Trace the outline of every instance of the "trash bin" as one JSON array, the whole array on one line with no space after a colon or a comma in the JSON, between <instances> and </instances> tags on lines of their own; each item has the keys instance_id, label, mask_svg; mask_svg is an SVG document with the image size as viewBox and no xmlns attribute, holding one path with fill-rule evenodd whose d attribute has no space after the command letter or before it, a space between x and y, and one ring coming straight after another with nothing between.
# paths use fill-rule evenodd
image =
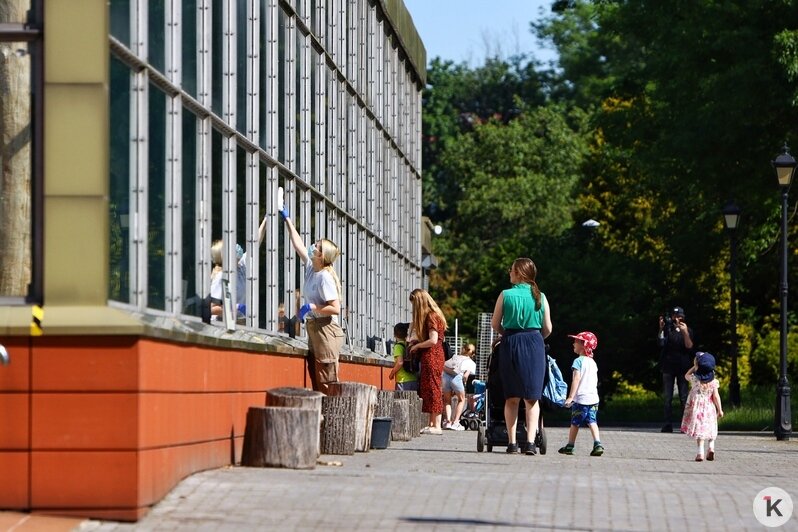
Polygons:
<instances>
[{"instance_id":1,"label":"trash bin","mask_svg":"<svg viewBox=\"0 0 798 532\"><path fill-rule=\"evenodd\" d=\"M391 438L391 431L392 417L374 417L372 423L371 446L372 449L384 449L389 446Z\"/></svg>"}]
</instances>

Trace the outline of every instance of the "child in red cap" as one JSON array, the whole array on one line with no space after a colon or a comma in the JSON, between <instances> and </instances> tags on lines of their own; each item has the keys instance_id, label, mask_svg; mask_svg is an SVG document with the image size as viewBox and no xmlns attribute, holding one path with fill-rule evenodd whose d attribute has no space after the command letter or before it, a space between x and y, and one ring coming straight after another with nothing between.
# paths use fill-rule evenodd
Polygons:
<instances>
[{"instance_id":1,"label":"child in red cap","mask_svg":"<svg viewBox=\"0 0 798 532\"><path fill-rule=\"evenodd\" d=\"M596 418L598 409L599 398L597 390L598 379L597 372L597 366L593 358L593 352L597 345L597 337L591 332L585 331L575 335L567 335L574 339L573 346L574 352L578 355L572 365L572 380L568 396L563 406L571 408L571 422L567 445L559 449L560 454L573 455L574 445L580 426L584 424L588 425L594 440L591 456L602 456L604 449L600 441L600 436Z\"/></svg>"}]
</instances>

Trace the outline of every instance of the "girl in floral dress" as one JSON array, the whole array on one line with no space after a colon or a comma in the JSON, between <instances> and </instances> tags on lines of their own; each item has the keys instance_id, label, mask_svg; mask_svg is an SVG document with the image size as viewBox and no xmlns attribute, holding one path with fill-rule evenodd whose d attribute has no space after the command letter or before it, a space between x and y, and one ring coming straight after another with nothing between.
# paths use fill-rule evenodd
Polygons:
<instances>
[{"instance_id":1,"label":"girl in floral dress","mask_svg":"<svg viewBox=\"0 0 798 532\"><path fill-rule=\"evenodd\" d=\"M706 460L713 461L715 457L715 441L717 437L718 427L717 420L724 415L718 390L719 382L714 376L715 360L713 355L703 352L698 352L695 357L694 364L685 375L685 379L692 384L685 408L680 431L697 440L698 452L694 460L701 463L705 458L705 441L708 441L708 450L706 454Z\"/></svg>"}]
</instances>

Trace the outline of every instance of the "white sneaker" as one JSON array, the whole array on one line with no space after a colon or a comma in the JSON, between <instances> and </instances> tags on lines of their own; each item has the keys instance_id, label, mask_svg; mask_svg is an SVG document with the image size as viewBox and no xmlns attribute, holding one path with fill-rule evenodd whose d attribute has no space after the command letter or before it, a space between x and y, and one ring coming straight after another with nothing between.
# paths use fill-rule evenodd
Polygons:
<instances>
[{"instance_id":1,"label":"white sneaker","mask_svg":"<svg viewBox=\"0 0 798 532\"><path fill-rule=\"evenodd\" d=\"M466 429L465 428L460 422L453 424L449 427L451 429L449 430L459 431L463 431Z\"/></svg>"}]
</instances>

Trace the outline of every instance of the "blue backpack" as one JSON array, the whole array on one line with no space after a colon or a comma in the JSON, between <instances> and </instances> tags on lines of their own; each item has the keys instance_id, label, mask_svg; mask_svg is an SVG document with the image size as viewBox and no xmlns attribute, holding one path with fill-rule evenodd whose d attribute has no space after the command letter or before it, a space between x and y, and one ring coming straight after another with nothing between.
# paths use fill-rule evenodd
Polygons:
<instances>
[{"instance_id":1,"label":"blue backpack","mask_svg":"<svg viewBox=\"0 0 798 532\"><path fill-rule=\"evenodd\" d=\"M567 396L568 387L556 362L556 360L547 354L547 370L545 375L544 384L542 395L542 402L544 407L563 407Z\"/></svg>"}]
</instances>

